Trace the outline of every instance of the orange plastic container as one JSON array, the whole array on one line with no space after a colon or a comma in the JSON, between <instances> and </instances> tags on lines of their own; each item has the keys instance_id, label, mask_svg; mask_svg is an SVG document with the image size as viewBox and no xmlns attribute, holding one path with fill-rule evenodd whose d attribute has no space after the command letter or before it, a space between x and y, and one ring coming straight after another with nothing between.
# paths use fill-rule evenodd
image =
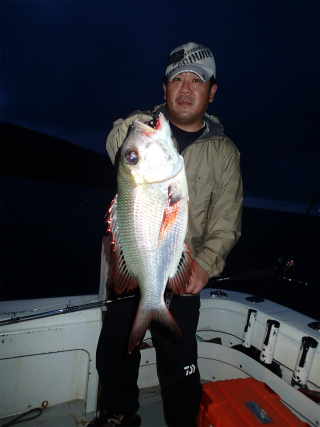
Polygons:
<instances>
[{"instance_id":1,"label":"orange plastic container","mask_svg":"<svg viewBox=\"0 0 320 427\"><path fill-rule=\"evenodd\" d=\"M198 427L222 427L257 426L262 427L263 423L271 426L269 427L285 427L289 426L300 427L306 427L310 424L303 422L292 413L285 405L280 402L280 397L264 383L253 378L239 379L211 382L203 384L203 392L198 419Z\"/></svg>"}]
</instances>

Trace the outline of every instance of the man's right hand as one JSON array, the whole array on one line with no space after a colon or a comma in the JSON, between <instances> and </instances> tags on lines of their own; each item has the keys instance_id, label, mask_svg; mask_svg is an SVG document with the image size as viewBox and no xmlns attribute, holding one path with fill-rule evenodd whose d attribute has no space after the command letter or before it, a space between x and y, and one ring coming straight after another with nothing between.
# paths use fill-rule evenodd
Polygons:
<instances>
[{"instance_id":1,"label":"man's right hand","mask_svg":"<svg viewBox=\"0 0 320 427\"><path fill-rule=\"evenodd\" d=\"M128 133L129 128L134 120L138 120L142 122L147 122L152 120L153 118L149 111L141 111L137 110L130 115L124 120L120 118L113 123L113 128L109 134L107 138L106 144L106 148L110 158L113 164L115 163L115 158L117 153Z\"/></svg>"}]
</instances>

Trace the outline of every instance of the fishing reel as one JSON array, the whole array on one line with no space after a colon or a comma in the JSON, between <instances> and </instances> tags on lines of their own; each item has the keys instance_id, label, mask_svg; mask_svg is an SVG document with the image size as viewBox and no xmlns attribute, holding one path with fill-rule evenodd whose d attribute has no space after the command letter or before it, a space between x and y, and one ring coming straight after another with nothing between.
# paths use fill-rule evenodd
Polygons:
<instances>
[{"instance_id":1,"label":"fishing reel","mask_svg":"<svg viewBox=\"0 0 320 427\"><path fill-rule=\"evenodd\" d=\"M295 267L295 265L294 261L290 259L286 259L285 261L280 258L278 258L278 263L276 267L276 269L280 272L282 276L286 276L288 278L292 278Z\"/></svg>"},{"instance_id":2,"label":"fishing reel","mask_svg":"<svg viewBox=\"0 0 320 427\"><path fill-rule=\"evenodd\" d=\"M272 277L277 276L279 280L286 280L291 282L291 283L303 285L306 287L308 286L309 282L305 281L305 282L294 279L292 279L294 271L295 265L294 261L290 259L282 260L284 259L279 258L277 263L275 267L249 271L248 272L240 273L234 276L230 277L214 278L210 279L209 284L213 285L218 282L224 281L237 280L246 280L260 278L265 278L267 279Z\"/></svg>"},{"instance_id":3,"label":"fishing reel","mask_svg":"<svg viewBox=\"0 0 320 427\"><path fill-rule=\"evenodd\" d=\"M280 280L284 280L289 281L289 282L298 284L303 285L307 287L309 283L308 281L300 281L292 278L294 273L295 265L294 261L291 259L286 259L278 258L277 265L275 266L275 270L278 274L278 279Z\"/></svg>"}]
</instances>

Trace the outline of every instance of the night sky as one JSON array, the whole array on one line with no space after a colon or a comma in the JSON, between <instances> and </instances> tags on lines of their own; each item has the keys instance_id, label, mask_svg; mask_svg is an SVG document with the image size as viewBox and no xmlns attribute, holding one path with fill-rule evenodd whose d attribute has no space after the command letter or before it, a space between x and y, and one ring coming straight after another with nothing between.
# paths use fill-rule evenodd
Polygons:
<instances>
[{"instance_id":1,"label":"night sky","mask_svg":"<svg viewBox=\"0 0 320 427\"><path fill-rule=\"evenodd\" d=\"M219 117L225 128L225 132L235 143L241 152L246 203L266 207L274 204L297 211L308 207L318 190L319 180L319 1L88 1L27 1L1 0L1 120L17 124L60 138L105 154L105 140L114 120L127 115L137 109L149 109L163 101L162 84L166 61L171 50L183 43L193 41L209 47L214 55L217 68L218 92L208 112Z\"/></svg>"}]
</instances>

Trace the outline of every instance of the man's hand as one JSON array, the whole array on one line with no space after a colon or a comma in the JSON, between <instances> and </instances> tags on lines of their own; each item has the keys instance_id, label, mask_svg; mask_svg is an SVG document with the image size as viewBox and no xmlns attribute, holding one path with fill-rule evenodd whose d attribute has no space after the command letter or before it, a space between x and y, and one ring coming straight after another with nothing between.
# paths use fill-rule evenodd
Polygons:
<instances>
[{"instance_id":1,"label":"man's hand","mask_svg":"<svg viewBox=\"0 0 320 427\"><path fill-rule=\"evenodd\" d=\"M209 281L209 277L206 271L195 261L194 262L194 269L193 274L191 278L191 280L185 292L185 293L190 294L198 294L205 286L208 282Z\"/></svg>"}]
</instances>

